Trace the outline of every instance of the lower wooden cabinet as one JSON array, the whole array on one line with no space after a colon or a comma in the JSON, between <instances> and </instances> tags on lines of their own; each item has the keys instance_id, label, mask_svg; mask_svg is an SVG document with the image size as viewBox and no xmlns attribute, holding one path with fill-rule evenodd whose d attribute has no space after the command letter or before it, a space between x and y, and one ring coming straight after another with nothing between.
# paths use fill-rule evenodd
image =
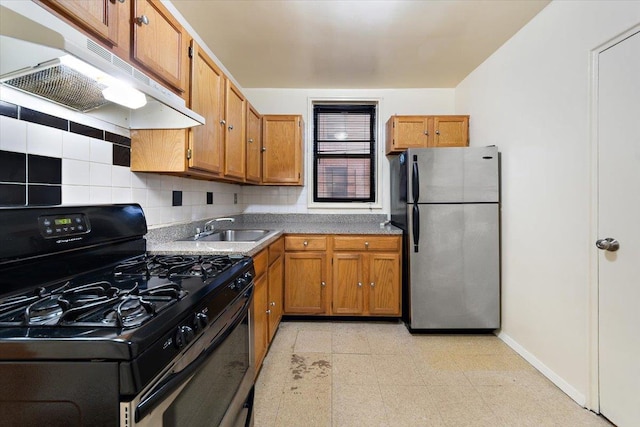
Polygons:
<instances>
[{"instance_id":1,"label":"lower wooden cabinet","mask_svg":"<svg viewBox=\"0 0 640 427\"><path fill-rule=\"evenodd\" d=\"M400 286L401 266L399 253L333 252L333 290L332 313L348 315L374 315L397 316L401 315ZM376 237L366 241L368 252L370 247L393 245L400 246L396 242L397 238L382 238Z\"/></svg>"},{"instance_id":2,"label":"lower wooden cabinet","mask_svg":"<svg viewBox=\"0 0 640 427\"><path fill-rule=\"evenodd\" d=\"M284 244L282 237L254 257L254 266L256 273L254 281L255 286L254 297L251 308L251 323L253 334L254 361L256 376L282 317L283 297L283 267L284 261L282 256Z\"/></svg>"},{"instance_id":3,"label":"lower wooden cabinet","mask_svg":"<svg viewBox=\"0 0 640 427\"><path fill-rule=\"evenodd\" d=\"M401 316L401 236L366 236L362 235L336 236L323 236L293 235L285 237L285 271L284 308L285 314L309 315L390 316Z\"/></svg>"},{"instance_id":4,"label":"lower wooden cabinet","mask_svg":"<svg viewBox=\"0 0 640 427\"><path fill-rule=\"evenodd\" d=\"M327 270L327 258L325 253L321 252L295 252L293 253L287 252L285 256L285 293L284 297L285 313L290 314L326 314L328 309L326 296Z\"/></svg>"}]
</instances>

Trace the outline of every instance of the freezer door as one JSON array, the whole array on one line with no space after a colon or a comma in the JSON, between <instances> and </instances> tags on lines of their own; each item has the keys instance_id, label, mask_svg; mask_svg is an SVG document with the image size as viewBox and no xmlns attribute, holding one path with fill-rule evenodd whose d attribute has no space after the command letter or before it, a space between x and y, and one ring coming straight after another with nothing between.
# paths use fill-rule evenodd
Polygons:
<instances>
[{"instance_id":1,"label":"freezer door","mask_svg":"<svg viewBox=\"0 0 640 427\"><path fill-rule=\"evenodd\" d=\"M407 195L409 203L414 203L416 199L420 203L468 203L499 202L499 162L497 146L491 147L468 147L411 149L406 152L408 190Z\"/></svg>"},{"instance_id":2,"label":"freezer door","mask_svg":"<svg viewBox=\"0 0 640 427\"><path fill-rule=\"evenodd\" d=\"M499 227L498 223L499 213L497 204L443 204L429 205L419 204L416 211L412 205L408 211L410 224L419 229L419 243L415 245L415 234L410 230L408 234L410 241L408 252L409 259L410 327L414 329L497 329L500 325ZM420 221L414 223L418 212Z\"/></svg>"}]
</instances>

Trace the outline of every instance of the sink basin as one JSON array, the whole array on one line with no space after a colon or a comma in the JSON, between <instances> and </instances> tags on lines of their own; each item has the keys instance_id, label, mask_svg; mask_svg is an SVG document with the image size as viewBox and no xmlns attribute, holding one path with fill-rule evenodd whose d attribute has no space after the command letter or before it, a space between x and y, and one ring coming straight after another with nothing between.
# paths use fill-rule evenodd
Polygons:
<instances>
[{"instance_id":1,"label":"sink basin","mask_svg":"<svg viewBox=\"0 0 640 427\"><path fill-rule=\"evenodd\" d=\"M250 229L248 230L220 230L209 233L202 233L199 235L190 237L182 240L197 241L209 241L232 242L251 242L260 240L272 231L271 230L255 229Z\"/></svg>"}]
</instances>

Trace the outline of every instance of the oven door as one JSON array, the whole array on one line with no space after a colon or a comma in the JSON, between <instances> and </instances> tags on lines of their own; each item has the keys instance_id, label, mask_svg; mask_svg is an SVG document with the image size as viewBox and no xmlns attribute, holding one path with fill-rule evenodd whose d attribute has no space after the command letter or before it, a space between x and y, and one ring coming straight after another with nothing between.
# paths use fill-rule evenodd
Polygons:
<instances>
[{"instance_id":1,"label":"oven door","mask_svg":"<svg viewBox=\"0 0 640 427\"><path fill-rule=\"evenodd\" d=\"M121 426L152 427L178 427L223 426L244 427L253 425L253 396L254 368L250 358L249 307L253 294L253 283L244 293L231 304L224 311L175 362L169 370L132 401L121 404Z\"/></svg>"}]
</instances>

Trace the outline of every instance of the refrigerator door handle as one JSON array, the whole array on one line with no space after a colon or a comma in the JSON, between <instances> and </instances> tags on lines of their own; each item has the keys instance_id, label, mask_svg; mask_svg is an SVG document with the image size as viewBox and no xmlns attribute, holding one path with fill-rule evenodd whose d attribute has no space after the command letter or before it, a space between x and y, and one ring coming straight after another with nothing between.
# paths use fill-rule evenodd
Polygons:
<instances>
[{"instance_id":1,"label":"refrigerator door handle","mask_svg":"<svg viewBox=\"0 0 640 427\"><path fill-rule=\"evenodd\" d=\"M417 156L414 156L414 159L412 171L412 194L414 203L418 203L420 194L419 183L420 182L419 177L419 169L417 160Z\"/></svg>"},{"instance_id":2,"label":"refrigerator door handle","mask_svg":"<svg viewBox=\"0 0 640 427\"><path fill-rule=\"evenodd\" d=\"M419 248L420 226L420 213L419 208L417 202L413 206L413 218L412 227L414 247L414 252L419 252Z\"/></svg>"}]
</instances>

